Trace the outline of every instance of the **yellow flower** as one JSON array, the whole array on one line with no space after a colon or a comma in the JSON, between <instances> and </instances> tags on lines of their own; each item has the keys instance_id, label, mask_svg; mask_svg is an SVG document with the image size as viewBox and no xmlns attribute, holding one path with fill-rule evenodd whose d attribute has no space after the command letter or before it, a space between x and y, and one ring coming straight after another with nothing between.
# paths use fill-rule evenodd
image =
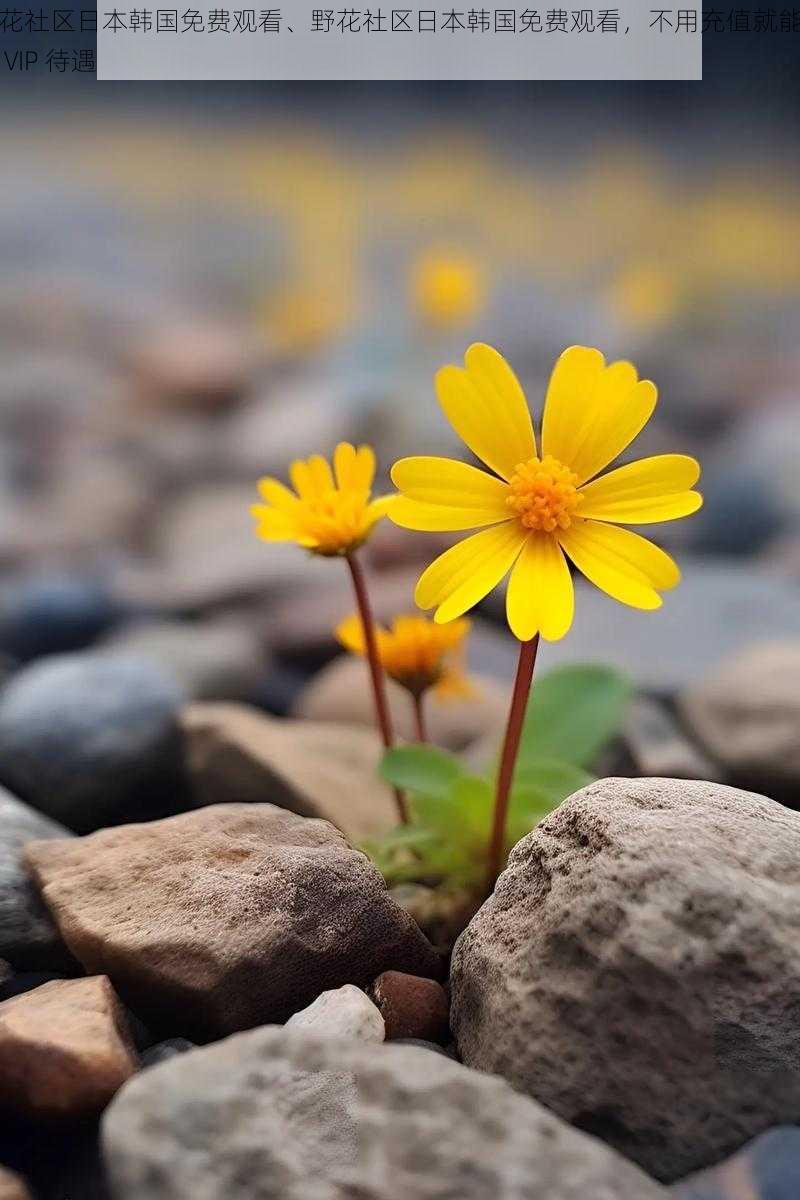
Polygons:
<instances>
[{"instance_id":1,"label":"yellow flower","mask_svg":"<svg viewBox=\"0 0 800 1200\"><path fill-rule=\"evenodd\" d=\"M412 296L423 322L442 327L447 327L469 320L482 305L484 288L481 273L476 264L464 256L449 255L442 253L430 253L417 262L412 275Z\"/></svg>"},{"instance_id":2,"label":"yellow flower","mask_svg":"<svg viewBox=\"0 0 800 1200\"><path fill-rule=\"evenodd\" d=\"M437 625L422 615L396 617L389 629L374 627L379 660L387 675L416 696L433 687L443 696L468 696L474 694L463 671L463 650L470 623L464 619ZM353 653L365 656L365 641L360 617L354 614L339 624L336 635L341 644Z\"/></svg>"},{"instance_id":3,"label":"yellow flower","mask_svg":"<svg viewBox=\"0 0 800 1200\"><path fill-rule=\"evenodd\" d=\"M589 580L618 601L646 610L661 607L660 591L676 586L681 575L673 559L651 542L617 524L659 522L685 516L699 509L703 498L692 489L701 471L695 459L673 453L640 460L597 477L639 433L654 411L657 395L653 382L639 381L634 366L623 361L607 365L599 350L577 346L564 350L553 371L545 400L540 458L531 418L520 383L501 355L489 346L476 343L466 353L464 369L446 365L435 377L439 402L458 435L494 474L448 459L425 457L402 458L392 469L392 479L402 494L389 514L398 525L414 530L451 531L488 527L448 549L427 568L417 584L415 599L421 608L436 607L435 621L451 622L481 600L511 571L506 600L508 623L517 638L526 642L539 633L548 641L563 638L573 621L573 585L565 554Z\"/></svg>"},{"instance_id":4,"label":"yellow flower","mask_svg":"<svg viewBox=\"0 0 800 1200\"><path fill-rule=\"evenodd\" d=\"M252 505L251 512L256 521L256 535L263 540L277 542L293 541L317 554L325 556L345 555L363 543L378 520L385 515L395 498L391 496L370 500L375 468L375 455L369 446L361 446L357 449L348 443L340 443L333 453L333 470L326 459L319 455L291 463L290 476L294 492L274 478L266 477L258 481L258 490L266 503Z\"/></svg>"}]
</instances>

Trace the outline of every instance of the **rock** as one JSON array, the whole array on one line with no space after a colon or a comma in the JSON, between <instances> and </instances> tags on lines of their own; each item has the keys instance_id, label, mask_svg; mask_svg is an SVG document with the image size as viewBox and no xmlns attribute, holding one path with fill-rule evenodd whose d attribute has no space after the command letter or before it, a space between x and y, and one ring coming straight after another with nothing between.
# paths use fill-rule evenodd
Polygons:
<instances>
[{"instance_id":1,"label":"rock","mask_svg":"<svg viewBox=\"0 0 800 1200\"><path fill-rule=\"evenodd\" d=\"M99 649L105 654L155 663L189 698L199 700L249 700L254 695L267 668L267 657L257 631L243 620L224 618L200 621L160 620L140 623L124 628L103 643Z\"/></svg>"},{"instance_id":2,"label":"rock","mask_svg":"<svg viewBox=\"0 0 800 1200\"><path fill-rule=\"evenodd\" d=\"M4 789L0 787L0 954L19 970L57 970L74 968L76 964L66 949L47 911L39 897L22 860L22 848L28 840L69 837L67 830L19 801Z\"/></svg>"},{"instance_id":3,"label":"rock","mask_svg":"<svg viewBox=\"0 0 800 1200\"><path fill-rule=\"evenodd\" d=\"M117 997L106 976L52 982L0 1004L0 1109L41 1119L74 1118L101 1111L123 1083L137 1070L136 1056Z\"/></svg>"},{"instance_id":4,"label":"rock","mask_svg":"<svg viewBox=\"0 0 800 1200\"><path fill-rule=\"evenodd\" d=\"M295 708L295 716L312 721L337 721L374 727L375 716L366 663L358 657L341 655L316 674L301 694ZM496 729L499 735L507 715L508 689L488 676L472 676L477 695L469 698L440 698L434 694L428 696L426 706L430 738L435 743L454 750L463 749L489 729ZM411 701L407 692L391 680L387 680L387 690L396 736L413 742L416 738Z\"/></svg>"},{"instance_id":5,"label":"rock","mask_svg":"<svg viewBox=\"0 0 800 1200\"><path fill-rule=\"evenodd\" d=\"M572 795L516 845L494 892L456 943L451 970L451 1026L466 1064L499 1074L577 1126L599 1135L660 1179L671 1180L718 1161L765 1127L794 1118L800 1104L800 1029L796 1017L800 983L800 874L800 815L758 795L700 781L604 779Z\"/></svg>"},{"instance_id":6,"label":"rock","mask_svg":"<svg viewBox=\"0 0 800 1200\"><path fill-rule=\"evenodd\" d=\"M50 574L29 576L18 581L5 591L0 600L0 649L19 661L25 662L42 655L66 652L87 647L119 618L119 611L102 582L75 576Z\"/></svg>"},{"instance_id":7,"label":"rock","mask_svg":"<svg viewBox=\"0 0 800 1200\"><path fill-rule=\"evenodd\" d=\"M195 1044L184 1038L177 1037L162 1041L146 1049L141 1056L142 1069L159 1064L195 1048Z\"/></svg>"},{"instance_id":8,"label":"rock","mask_svg":"<svg viewBox=\"0 0 800 1200\"><path fill-rule=\"evenodd\" d=\"M46 983L64 979L63 975L50 972L23 972L15 973L9 967L9 973L4 976L0 972L0 1002L35 989ZM76 971L79 969L78 964L71 960ZM67 953L65 948L63 953Z\"/></svg>"},{"instance_id":9,"label":"rock","mask_svg":"<svg viewBox=\"0 0 800 1200\"><path fill-rule=\"evenodd\" d=\"M318 816L328 819L355 841L384 832L396 824L397 818L391 791L380 779L377 772L383 749L377 733L359 726L272 718L242 705L196 704L184 709L181 717L188 767L195 803L203 805L227 802L239 803L268 802L306 816Z\"/></svg>"},{"instance_id":10,"label":"rock","mask_svg":"<svg viewBox=\"0 0 800 1200\"><path fill-rule=\"evenodd\" d=\"M180 1057L140 1075L121 1092L103 1118L103 1144L115 1200L335 1200L358 1196L360 1200L430 1200L448 1197L471 1200L655 1200L667 1194L632 1165L594 1139L571 1128L497 1078L473 1072L447 1058L411 1047L362 1045L264 1027Z\"/></svg>"},{"instance_id":11,"label":"rock","mask_svg":"<svg viewBox=\"0 0 800 1200\"><path fill-rule=\"evenodd\" d=\"M424 1050L455 1060L455 1055L451 1055L442 1045L416 1038L397 1038L392 1040L393 1046L415 1046Z\"/></svg>"},{"instance_id":12,"label":"rock","mask_svg":"<svg viewBox=\"0 0 800 1200\"><path fill-rule=\"evenodd\" d=\"M748 466L732 468L728 459L719 472L703 472L704 506L693 519L691 527L691 545L698 554L734 556L749 556L755 554L783 531L787 524L786 506L771 484L771 480Z\"/></svg>"},{"instance_id":13,"label":"rock","mask_svg":"<svg viewBox=\"0 0 800 1200\"><path fill-rule=\"evenodd\" d=\"M217 805L161 821L110 829L73 841L30 843L26 853L44 898L72 951L89 972L106 972L128 1004L156 1028L209 1038L271 1020L284 1021L327 989L350 983L366 987L381 970L394 967L420 974L437 974L439 959L412 920L391 901L379 872L327 822L303 818L268 804Z\"/></svg>"},{"instance_id":14,"label":"rock","mask_svg":"<svg viewBox=\"0 0 800 1200\"><path fill-rule=\"evenodd\" d=\"M181 744L176 716L182 697L181 690L149 662L108 658L97 653L49 657L20 671L0 693L0 779L25 801L80 833L100 826L176 809L181 799Z\"/></svg>"},{"instance_id":15,"label":"rock","mask_svg":"<svg viewBox=\"0 0 800 1200\"><path fill-rule=\"evenodd\" d=\"M796 1197L800 1178L800 1130L795 1126L785 1126L770 1130L762 1134L725 1162L684 1180L671 1190L675 1200L792 1200Z\"/></svg>"},{"instance_id":16,"label":"rock","mask_svg":"<svg viewBox=\"0 0 800 1200\"><path fill-rule=\"evenodd\" d=\"M362 990L349 983L337 989L324 992L308 1007L290 1017L285 1027L306 1032L320 1036L344 1039L353 1039L364 1042L382 1043L385 1036L384 1019L376 1006Z\"/></svg>"},{"instance_id":17,"label":"rock","mask_svg":"<svg viewBox=\"0 0 800 1200\"><path fill-rule=\"evenodd\" d=\"M194 321L155 327L131 353L131 362L138 385L139 398L146 405L158 408L186 408L199 411L225 409L238 402L243 392L254 360L252 349L237 331L224 325L202 321Z\"/></svg>"},{"instance_id":18,"label":"rock","mask_svg":"<svg viewBox=\"0 0 800 1200\"><path fill-rule=\"evenodd\" d=\"M626 712L624 724L620 736L624 747L630 755L634 768L632 774L720 781L723 774L719 767L688 739L666 706L654 698L642 695L634 697Z\"/></svg>"},{"instance_id":19,"label":"rock","mask_svg":"<svg viewBox=\"0 0 800 1200\"><path fill-rule=\"evenodd\" d=\"M795 793L800 785L800 691L797 684L800 671L800 643L799 639L761 642L747 647L721 664L702 681L687 689L680 698L680 709L686 722L708 751L737 782L760 786L765 791L789 789Z\"/></svg>"},{"instance_id":20,"label":"rock","mask_svg":"<svg viewBox=\"0 0 800 1200\"><path fill-rule=\"evenodd\" d=\"M7 1170L0 1166L0 1200L30 1200L30 1194L24 1181L21 1177Z\"/></svg>"},{"instance_id":21,"label":"rock","mask_svg":"<svg viewBox=\"0 0 800 1200\"><path fill-rule=\"evenodd\" d=\"M446 991L437 981L413 976L399 971L388 971L381 974L374 982L371 993L384 1019L387 1040L410 1039L432 1042L444 1042L448 1033L449 1007Z\"/></svg>"}]
</instances>

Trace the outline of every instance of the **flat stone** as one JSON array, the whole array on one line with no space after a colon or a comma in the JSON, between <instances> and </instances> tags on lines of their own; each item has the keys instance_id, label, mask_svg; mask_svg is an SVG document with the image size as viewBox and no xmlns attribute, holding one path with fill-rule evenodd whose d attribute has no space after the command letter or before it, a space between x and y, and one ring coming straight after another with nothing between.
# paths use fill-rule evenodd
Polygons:
<instances>
[{"instance_id":1,"label":"flat stone","mask_svg":"<svg viewBox=\"0 0 800 1200\"><path fill-rule=\"evenodd\" d=\"M295 707L295 716L312 721L336 721L375 727L374 705L366 663L358 657L341 655L318 672L303 691ZM508 688L489 676L471 676L477 693L470 698L440 697L431 692L426 700L426 713L430 739L435 743L454 750L462 749L490 730L496 730L499 738L507 713L509 700ZM416 741L412 704L408 692L392 681L387 679L387 694L396 736L407 741Z\"/></svg>"},{"instance_id":2,"label":"flat stone","mask_svg":"<svg viewBox=\"0 0 800 1200\"><path fill-rule=\"evenodd\" d=\"M800 815L764 797L707 782L658 779L604 779L574 794L517 844L491 898L480 909L456 944L451 967L451 1025L465 1063L500 1075L577 1126L599 1135L660 1179L671 1181L721 1160L766 1127L794 1119L800 1108L800 1029L796 1017L800 985Z\"/></svg>"},{"instance_id":3,"label":"flat stone","mask_svg":"<svg viewBox=\"0 0 800 1200\"><path fill-rule=\"evenodd\" d=\"M632 759L635 775L722 781L724 771L688 738L666 706L655 698L640 695L634 697L627 710L620 736L623 745Z\"/></svg>"},{"instance_id":4,"label":"flat stone","mask_svg":"<svg viewBox=\"0 0 800 1200\"><path fill-rule=\"evenodd\" d=\"M106 976L51 982L0 1004L0 1109L41 1119L74 1118L99 1112L137 1068L136 1055L118 999Z\"/></svg>"},{"instance_id":5,"label":"flat stone","mask_svg":"<svg viewBox=\"0 0 800 1200\"><path fill-rule=\"evenodd\" d=\"M40 899L22 859L22 848L27 841L34 839L64 838L69 836L68 830L19 801L4 788L0 788L0 954L20 971L72 969L76 964L66 948L47 910Z\"/></svg>"},{"instance_id":6,"label":"flat stone","mask_svg":"<svg viewBox=\"0 0 800 1200\"><path fill-rule=\"evenodd\" d=\"M229 704L193 704L181 713L189 775L196 804L269 802L300 814L328 819L356 842L383 832L397 824L397 816L391 791L381 780L377 772L384 748L375 731L359 726L272 718L246 706Z\"/></svg>"},{"instance_id":7,"label":"flat stone","mask_svg":"<svg viewBox=\"0 0 800 1200\"><path fill-rule=\"evenodd\" d=\"M16 1174L0 1166L0 1200L31 1200L30 1193L23 1179Z\"/></svg>"},{"instance_id":8,"label":"flat stone","mask_svg":"<svg viewBox=\"0 0 800 1200\"><path fill-rule=\"evenodd\" d=\"M788 790L796 794L800 779L800 638L792 640L764 641L748 646L722 663L704 679L686 690L678 700L685 721L708 751L736 781L770 792Z\"/></svg>"},{"instance_id":9,"label":"flat stone","mask_svg":"<svg viewBox=\"0 0 800 1200\"><path fill-rule=\"evenodd\" d=\"M121 1092L103 1119L103 1145L115 1200L348 1200L428 1200L451 1197L463 1200L666 1200L666 1192L610 1149L574 1129L497 1078L472 1071L440 1055L413 1047L363 1045L264 1027L188 1054L141 1074Z\"/></svg>"},{"instance_id":10,"label":"flat stone","mask_svg":"<svg viewBox=\"0 0 800 1200\"><path fill-rule=\"evenodd\" d=\"M180 689L150 662L107 658L96 653L45 657L16 674L0 694L0 778L27 803L81 833L103 825L173 810L181 805L182 761L177 712L183 697Z\"/></svg>"},{"instance_id":11,"label":"flat stone","mask_svg":"<svg viewBox=\"0 0 800 1200\"><path fill-rule=\"evenodd\" d=\"M696 1174L676 1185L672 1190L675 1200L796 1200L800 1178L800 1129L796 1126L782 1126L763 1133L726 1161L714 1167Z\"/></svg>"},{"instance_id":12,"label":"flat stone","mask_svg":"<svg viewBox=\"0 0 800 1200\"><path fill-rule=\"evenodd\" d=\"M447 1039L449 1024L449 1004L445 990L437 981L413 976L397 971L388 971L382 973L374 982L371 993L384 1020L387 1040L402 1039L412 1039L430 1042L443 1042Z\"/></svg>"},{"instance_id":13,"label":"flat stone","mask_svg":"<svg viewBox=\"0 0 800 1200\"><path fill-rule=\"evenodd\" d=\"M283 1021L312 1002L323 991L349 982L365 988L380 971L391 967L434 976L440 968L438 957L411 918L390 899L380 873L327 822L304 818L267 804L216 805L160 821L105 830L82 839L28 844L27 857L47 904L73 953L89 972L106 972L128 1004L154 1027L204 1040L266 1021Z\"/></svg>"},{"instance_id":14,"label":"flat stone","mask_svg":"<svg viewBox=\"0 0 800 1200\"><path fill-rule=\"evenodd\" d=\"M362 990L349 983L339 988L323 992L310 1006L294 1014L286 1023L286 1028L305 1031L319 1036L350 1039L366 1042L379 1043L384 1041L385 1034L384 1019L376 1006Z\"/></svg>"}]
</instances>

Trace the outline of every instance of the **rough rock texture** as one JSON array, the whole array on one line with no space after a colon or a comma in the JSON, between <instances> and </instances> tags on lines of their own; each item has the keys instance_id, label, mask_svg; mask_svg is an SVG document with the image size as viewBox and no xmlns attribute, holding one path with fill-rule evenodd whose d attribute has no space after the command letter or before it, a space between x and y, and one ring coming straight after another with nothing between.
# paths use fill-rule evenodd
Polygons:
<instances>
[{"instance_id":1,"label":"rough rock texture","mask_svg":"<svg viewBox=\"0 0 800 1200\"><path fill-rule=\"evenodd\" d=\"M692 730L709 751L737 781L766 788L791 787L796 794L800 779L800 639L758 643L727 659L701 682L688 689L679 700L683 715Z\"/></svg>"},{"instance_id":2,"label":"rough rock texture","mask_svg":"<svg viewBox=\"0 0 800 1200\"><path fill-rule=\"evenodd\" d=\"M656 1200L667 1193L598 1141L573 1129L496 1078L476 1073L439 1055L411 1047L363 1046L265 1027L182 1056L143 1074L124 1089L104 1116L103 1144L116 1200L353 1200L543 1200Z\"/></svg>"},{"instance_id":3,"label":"rough rock texture","mask_svg":"<svg viewBox=\"0 0 800 1200\"><path fill-rule=\"evenodd\" d=\"M117 996L106 976L52 982L0 1004L0 1110L48 1119L85 1116L101 1111L121 1085L137 1070L137 1059Z\"/></svg>"},{"instance_id":4,"label":"rough rock texture","mask_svg":"<svg viewBox=\"0 0 800 1200\"><path fill-rule=\"evenodd\" d=\"M7 1170L0 1166L0 1200L30 1200L30 1194L23 1180L17 1175Z\"/></svg>"},{"instance_id":5,"label":"rough rock texture","mask_svg":"<svg viewBox=\"0 0 800 1200\"><path fill-rule=\"evenodd\" d=\"M176 716L183 694L151 662L108 658L92 653L48 657L19 672L0 694L0 779L25 801L80 833L105 825L173 810L180 787L180 739Z\"/></svg>"},{"instance_id":6,"label":"rough rock texture","mask_svg":"<svg viewBox=\"0 0 800 1200\"><path fill-rule=\"evenodd\" d=\"M494 893L460 937L453 955L451 1024L465 1063L501 1075L578 1126L597 1133L659 1178L672 1180L723 1158L757 1133L800 1112L800 815L758 795L699 781L605 779L574 794L516 846Z\"/></svg>"},{"instance_id":7,"label":"rough rock texture","mask_svg":"<svg viewBox=\"0 0 800 1200\"><path fill-rule=\"evenodd\" d=\"M391 791L378 777L377 770L383 749L375 730L335 723L293 721L268 717L247 706L228 704L194 704L183 710L181 721L184 732L188 767L196 804L213 804L223 802L269 802L303 815L327 818L355 841L391 829L397 819Z\"/></svg>"},{"instance_id":8,"label":"rough rock texture","mask_svg":"<svg viewBox=\"0 0 800 1200\"><path fill-rule=\"evenodd\" d=\"M376 1006L361 989L349 984L337 989L324 992L308 1007L293 1015L286 1024L287 1029L303 1030L321 1036L352 1039L366 1042L379 1043L384 1041L385 1033L384 1019Z\"/></svg>"},{"instance_id":9,"label":"rough rock texture","mask_svg":"<svg viewBox=\"0 0 800 1200\"><path fill-rule=\"evenodd\" d=\"M19 970L51 969L56 971L75 966L34 886L22 859L22 848L27 841L34 839L64 838L70 836L67 830L19 801L4 789L0 787L0 955Z\"/></svg>"},{"instance_id":10,"label":"rough rock texture","mask_svg":"<svg viewBox=\"0 0 800 1200\"><path fill-rule=\"evenodd\" d=\"M79 840L31 843L26 853L45 899L70 949L90 972L106 972L131 1007L155 1026L209 1038L271 1020L283 1021L328 989L350 982L365 987L383 968L396 967L427 975L438 971L439 960L413 920L390 899L379 872L327 822L307 819L266 804L213 806L160 821L108 829Z\"/></svg>"},{"instance_id":11,"label":"rough rock texture","mask_svg":"<svg viewBox=\"0 0 800 1200\"><path fill-rule=\"evenodd\" d=\"M315 675L298 700L295 715L310 721L335 721L374 727L374 710L365 661L348 655L338 657ZM490 730L496 730L499 738L507 713L509 688L488 676L472 676L477 695L467 698L439 698L433 694L429 699L426 710L430 738L434 743L456 750L462 749ZM387 680L387 692L396 734L406 740L416 740L412 711L407 692L392 681Z\"/></svg>"},{"instance_id":12,"label":"rough rock texture","mask_svg":"<svg viewBox=\"0 0 800 1200\"><path fill-rule=\"evenodd\" d=\"M449 1004L445 990L437 981L413 976L399 971L388 971L382 973L375 981L371 990L371 994L384 1020L386 1039L412 1039L433 1042L445 1041L448 1033Z\"/></svg>"},{"instance_id":13,"label":"rough rock texture","mask_svg":"<svg viewBox=\"0 0 800 1200\"><path fill-rule=\"evenodd\" d=\"M794 1200L800 1193L800 1129L795 1126L785 1126L770 1130L757 1138L729 1159L717 1166L696 1174L676 1185L673 1190L674 1200Z\"/></svg>"}]
</instances>

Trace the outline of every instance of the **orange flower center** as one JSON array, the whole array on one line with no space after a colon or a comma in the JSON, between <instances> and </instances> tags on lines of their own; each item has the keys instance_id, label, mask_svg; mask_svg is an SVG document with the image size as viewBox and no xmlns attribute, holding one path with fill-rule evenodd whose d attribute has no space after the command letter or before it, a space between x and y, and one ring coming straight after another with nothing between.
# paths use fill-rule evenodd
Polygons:
<instances>
[{"instance_id":1,"label":"orange flower center","mask_svg":"<svg viewBox=\"0 0 800 1200\"><path fill-rule=\"evenodd\" d=\"M568 528L582 497L577 488L578 476L553 457L548 455L541 460L535 457L523 463L518 464L509 482L509 493L505 501L526 528L546 532Z\"/></svg>"}]
</instances>

